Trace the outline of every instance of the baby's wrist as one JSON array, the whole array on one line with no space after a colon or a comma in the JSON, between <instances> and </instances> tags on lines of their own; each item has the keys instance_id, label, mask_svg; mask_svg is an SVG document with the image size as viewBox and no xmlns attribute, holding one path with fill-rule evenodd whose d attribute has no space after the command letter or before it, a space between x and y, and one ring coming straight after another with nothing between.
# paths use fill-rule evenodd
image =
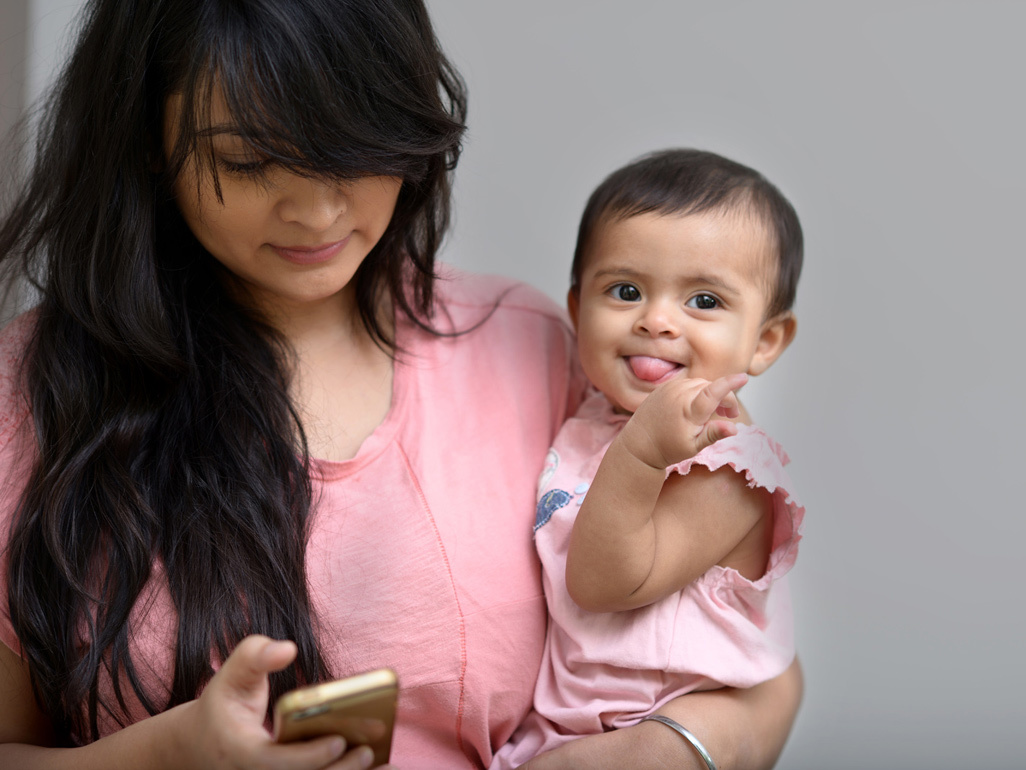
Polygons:
<instances>
[{"instance_id":1,"label":"baby's wrist","mask_svg":"<svg viewBox=\"0 0 1026 770\"><path fill-rule=\"evenodd\" d=\"M665 470L671 463L665 462L665 458L658 448L650 433L640 425L628 423L616 439L622 450L626 454L639 466L665 475Z\"/></svg>"}]
</instances>

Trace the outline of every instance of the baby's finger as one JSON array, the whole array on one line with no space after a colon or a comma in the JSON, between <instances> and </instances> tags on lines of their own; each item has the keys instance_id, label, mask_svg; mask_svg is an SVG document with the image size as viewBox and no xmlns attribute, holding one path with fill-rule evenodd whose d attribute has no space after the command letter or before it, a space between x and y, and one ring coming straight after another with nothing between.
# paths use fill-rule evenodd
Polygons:
<instances>
[{"instance_id":1,"label":"baby's finger","mask_svg":"<svg viewBox=\"0 0 1026 770\"><path fill-rule=\"evenodd\" d=\"M739 413L737 400L734 391L744 385L747 381L747 374L740 373L722 377L712 382L701 390L692 403L697 413L696 417L704 421L716 413L726 417L736 417ZM721 413L720 408L726 410Z\"/></svg>"},{"instance_id":2,"label":"baby's finger","mask_svg":"<svg viewBox=\"0 0 1026 770\"><path fill-rule=\"evenodd\" d=\"M735 393L731 393L721 401L716 410L716 414L722 417L732 419L737 418L740 414L739 402Z\"/></svg>"},{"instance_id":3,"label":"baby's finger","mask_svg":"<svg viewBox=\"0 0 1026 770\"><path fill-rule=\"evenodd\" d=\"M708 423L702 433L700 439L704 445L700 448L713 444L721 439L730 437L737 434L737 427L736 423L722 420L715 420Z\"/></svg>"}]
</instances>

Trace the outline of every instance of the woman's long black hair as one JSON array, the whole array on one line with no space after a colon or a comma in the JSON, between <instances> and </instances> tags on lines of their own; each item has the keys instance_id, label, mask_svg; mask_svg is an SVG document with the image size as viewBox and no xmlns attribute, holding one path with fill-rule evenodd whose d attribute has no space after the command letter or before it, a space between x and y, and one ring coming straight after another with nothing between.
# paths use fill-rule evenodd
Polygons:
<instances>
[{"instance_id":1,"label":"woman's long black hair","mask_svg":"<svg viewBox=\"0 0 1026 770\"><path fill-rule=\"evenodd\" d=\"M0 258L7 275L24 274L41 295L22 371L39 449L10 533L8 595L11 619L31 671L33 686L62 743L97 738L103 712L124 723L131 690L151 714L191 699L212 675L211 659L222 659L249 632L295 640L300 649L296 665L272 678L272 695L329 674L318 650L316 621L306 585L305 552L311 509L308 457L302 427L288 395L290 350L270 328L233 298L221 269L186 228L169 192L187 157L207 158L210 94L219 89L241 135L256 151L297 173L342 179L371 173L403 177L393 221L354 277L359 311L368 332L387 350L395 343L379 312L383 298L420 325L430 325L435 254L448 224L450 180L465 122L463 82L441 53L421 0L92 0L85 10L76 47L43 115L33 169L0 228ZM154 570L163 571L177 615L173 678L168 696L147 690L130 650L130 615ZM167 96L181 93L177 141L170 153L161 152ZM115 686L112 703L99 684L108 676Z\"/></svg>"}]
</instances>

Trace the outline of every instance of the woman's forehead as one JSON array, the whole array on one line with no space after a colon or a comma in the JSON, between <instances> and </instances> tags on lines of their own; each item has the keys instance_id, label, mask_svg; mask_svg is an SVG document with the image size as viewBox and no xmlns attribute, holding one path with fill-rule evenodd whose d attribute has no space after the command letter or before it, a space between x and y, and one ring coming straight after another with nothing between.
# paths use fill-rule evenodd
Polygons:
<instances>
[{"instance_id":1,"label":"woman's forehead","mask_svg":"<svg viewBox=\"0 0 1026 770\"><path fill-rule=\"evenodd\" d=\"M223 89L219 83L215 82L208 85L198 84L191 94L191 98L187 99L186 93L179 91L172 92L165 101L165 114L175 122L181 121L186 115L186 109L192 113L188 122L194 125L198 133L213 135L220 133L238 133L237 123L228 105Z\"/></svg>"}]
</instances>

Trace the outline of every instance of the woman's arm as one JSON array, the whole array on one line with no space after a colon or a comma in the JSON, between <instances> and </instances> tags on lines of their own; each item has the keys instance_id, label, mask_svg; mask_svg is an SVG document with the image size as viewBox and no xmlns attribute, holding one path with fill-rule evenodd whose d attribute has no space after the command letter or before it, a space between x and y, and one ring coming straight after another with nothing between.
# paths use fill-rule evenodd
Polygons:
<instances>
[{"instance_id":1,"label":"woman's arm","mask_svg":"<svg viewBox=\"0 0 1026 770\"><path fill-rule=\"evenodd\" d=\"M803 676L797 658L786 671L774 679L744 690L727 688L684 695L667 704L657 712L675 720L699 738L720 770L770 770L778 760L795 720L803 691ZM625 767L662 768L678 770L705 770L705 764L686 740L667 726L651 721L645 721L631 727L578 739L540 756L523 766L527 770L568 770L572 768L592 768L596 770L619 770Z\"/></svg>"},{"instance_id":2,"label":"woman's arm","mask_svg":"<svg viewBox=\"0 0 1026 770\"><path fill-rule=\"evenodd\" d=\"M53 731L45 715L37 708L26 663L3 643L0 648L0 767L28 770L109 770L146 768L150 770L190 768L213 770L251 768L266 770L356 770L370 766L369 750L362 746L339 759L346 746L344 740L337 736L286 745L277 745L264 727L268 694L267 674L286 666L295 656L295 645L275 643L265 637L249 637L242 641L204 690L200 698L141 721L79 748L53 748Z\"/></svg>"},{"instance_id":3,"label":"woman's arm","mask_svg":"<svg viewBox=\"0 0 1026 770\"><path fill-rule=\"evenodd\" d=\"M0 644L0 733L0 766L30 770L37 768L75 768L79 770L126 767L151 767L157 770L166 766L175 755L173 750L175 727L179 714L177 709L142 722L82 748L70 749L52 749L54 739L53 730L47 718L38 707L32 691L27 664L6 645Z\"/></svg>"}]
</instances>

